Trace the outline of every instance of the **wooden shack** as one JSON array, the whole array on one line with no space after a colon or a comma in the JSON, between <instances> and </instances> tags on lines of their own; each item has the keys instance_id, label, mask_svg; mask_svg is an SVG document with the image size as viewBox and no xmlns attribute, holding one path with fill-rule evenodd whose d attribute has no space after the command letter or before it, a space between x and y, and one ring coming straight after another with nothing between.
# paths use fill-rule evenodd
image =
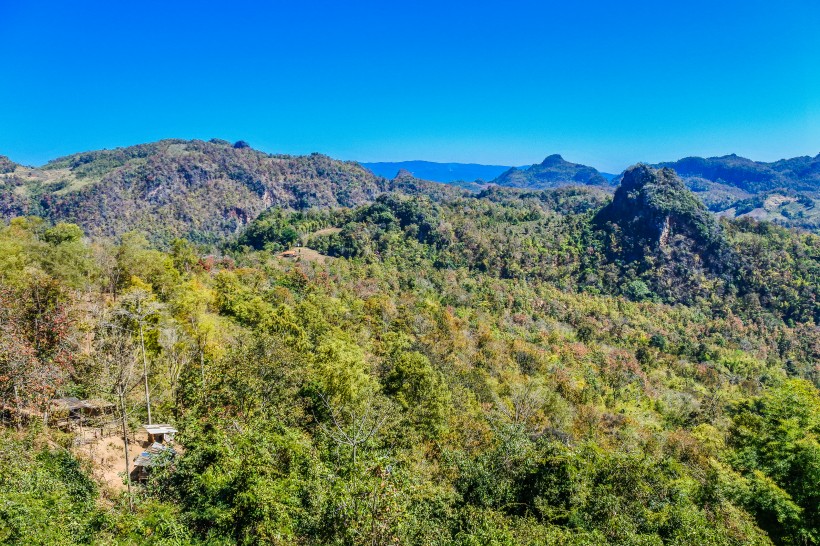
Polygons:
<instances>
[{"instance_id":1,"label":"wooden shack","mask_svg":"<svg viewBox=\"0 0 820 546\"><path fill-rule=\"evenodd\" d=\"M131 478L137 481L146 481L152 468L164 466L170 462L176 454L175 450L170 446L155 442L150 445L135 458L134 463L135 467L131 474Z\"/></svg>"},{"instance_id":2,"label":"wooden shack","mask_svg":"<svg viewBox=\"0 0 820 546\"><path fill-rule=\"evenodd\" d=\"M81 400L75 397L64 397L51 400L49 412L49 421L52 426L63 429L72 428L76 425L96 424L113 420L116 406L110 402L100 399Z\"/></svg>"},{"instance_id":3,"label":"wooden shack","mask_svg":"<svg viewBox=\"0 0 820 546\"><path fill-rule=\"evenodd\" d=\"M69 429L81 421L85 407L84 402L78 398L74 397L63 397L63 398L52 399L48 413L49 417L49 422L51 425L61 429Z\"/></svg>"},{"instance_id":4,"label":"wooden shack","mask_svg":"<svg viewBox=\"0 0 820 546\"><path fill-rule=\"evenodd\" d=\"M148 444L158 443L161 444L167 441L172 441L174 436L179 431L167 424L146 424L141 427L147 432L147 440Z\"/></svg>"},{"instance_id":5,"label":"wooden shack","mask_svg":"<svg viewBox=\"0 0 820 546\"><path fill-rule=\"evenodd\" d=\"M83 413L89 417L98 418L113 417L115 409L115 404L101 399L89 399L84 401L84 411Z\"/></svg>"}]
</instances>

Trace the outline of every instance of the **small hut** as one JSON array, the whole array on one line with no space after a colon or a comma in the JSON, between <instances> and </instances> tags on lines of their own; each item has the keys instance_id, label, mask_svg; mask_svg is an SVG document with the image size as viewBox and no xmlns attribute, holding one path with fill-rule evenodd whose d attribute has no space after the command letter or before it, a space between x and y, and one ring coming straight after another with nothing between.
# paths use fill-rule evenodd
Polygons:
<instances>
[{"instance_id":1,"label":"small hut","mask_svg":"<svg viewBox=\"0 0 820 546\"><path fill-rule=\"evenodd\" d=\"M85 409L84 414L89 417L98 418L112 417L114 414L115 404L101 399L90 399L83 401Z\"/></svg>"},{"instance_id":2,"label":"small hut","mask_svg":"<svg viewBox=\"0 0 820 546\"><path fill-rule=\"evenodd\" d=\"M131 474L132 479L139 481L143 481L147 480L149 473L152 468L164 466L169 463L176 454L175 450L170 446L155 442L142 451L135 459L134 462L135 467Z\"/></svg>"},{"instance_id":3,"label":"small hut","mask_svg":"<svg viewBox=\"0 0 820 546\"><path fill-rule=\"evenodd\" d=\"M53 399L51 403L52 410L52 414L56 416L58 415L73 418L79 418L85 406L83 401L75 397L65 397L61 398Z\"/></svg>"},{"instance_id":4,"label":"small hut","mask_svg":"<svg viewBox=\"0 0 820 546\"><path fill-rule=\"evenodd\" d=\"M148 439L147 437L148 444L152 444L157 443L161 444L167 441L172 441L174 436L179 431L167 424L146 424L141 427L147 432Z\"/></svg>"},{"instance_id":5,"label":"small hut","mask_svg":"<svg viewBox=\"0 0 820 546\"><path fill-rule=\"evenodd\" d=\"M115 407L113 403L100 399L81 400L75 397L64 397L51 400L49 418L50 423L59 428L72 428L76 425L80 424L84 425L90 422L103 422L113 419Z\"/></svg>"},{"instance_id":6,"label":"small hut","mask_svg":"<svg viewBox=\"0 0 820 546\"><path fill-rule=\"evenodd\" d=\"M83 401L75 397L65 397L52 400L50 405L49 420L52 425L62 429L71 428L82 419L85 406Z\"/></svg>"}]
</instances>

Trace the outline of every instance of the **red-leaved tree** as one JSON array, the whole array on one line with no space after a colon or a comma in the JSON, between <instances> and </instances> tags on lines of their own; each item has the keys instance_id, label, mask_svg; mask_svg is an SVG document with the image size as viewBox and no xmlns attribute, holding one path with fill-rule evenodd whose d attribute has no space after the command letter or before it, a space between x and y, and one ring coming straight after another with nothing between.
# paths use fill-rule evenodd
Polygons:
<instances>
[{"instance_id":1,"label":"red-leaved tree","mask_svg":"<svg viewBox=\"0 0 820 546\"><path fill-rule=\"evenodd\" d=\"M69 334L70 320L64 293L56 281L45 277L35 277L21 289L0 288L0 394L4 407L12 409L19 427L24 412L32 411L45 414L50 401L69 376L73 368Z\"/></svg>"}]
</instances>

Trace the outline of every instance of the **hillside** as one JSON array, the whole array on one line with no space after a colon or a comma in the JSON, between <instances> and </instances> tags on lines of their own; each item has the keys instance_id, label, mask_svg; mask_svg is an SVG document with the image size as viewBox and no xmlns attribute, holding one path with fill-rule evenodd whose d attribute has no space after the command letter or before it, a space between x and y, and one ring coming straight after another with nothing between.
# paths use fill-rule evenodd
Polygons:
<instances>
[{"instance_id":1,"label":"hillside","mask_svg":"<svg viewBox=\"0 0 820 546\"><path fill-rule=\"evenodd\" d=\"M766 546L817 543L820 454L820 237L748 219L718 221L672 170L639 165L627 170L614 194L597 185L571 185L543 191L491 186L476 194L422 181L404 172L388 183L391 188L356 207L269 208L230 237L221 254L201 254L190 241L176 240L163 251L135 233L113 242L86 236L77 225L17 217L0 228L0 528L0 542L12 544L262 544L620 545ZM164 143L114 154L60 160L37 172L46 186L54 172L69 168L81 181L99 169L125 179L139 161L169 163ZM57 396L108 401L117 409L100 418L59 413L50 403ZM140 427L150 416L179 430L161 456ZM216 142L227 158L266 164L270 156ZM317 165L349 167L312 156L284 160L305 162L323 182ZM194 144L184 151L216 173ZM156 464L133 471L146 458Z\"/></svg>"},{"instance_id":2,"label":"hillside","mask_svg":"<svg viewBox=\"0 0 820 546\"><path fill-rule=\"evenodd\" d=\"M14 172L19 166L19 165L9 159L8 157L0 155L0 174L5 174Z\"/></svg>"},{"instance_id":3,"label":"hillside","mask_svg":"<svg viewBox=\"0 0 820 546\"><path fill-rule=\"evenodd\" d=\"M591 185L604 186L608 185L608 180L604 177L594 168L566 161L559 155L555 154L547 157L542 163L525 168L510 168L491 182L501 186L531 189L547 189L567 185Z\"/></svg>"},{"instance_id":4,"label":"hillside","mask_svg":"<svg viewBox=\"0 0 820 546\"><path fill-rule=\"evenodd\" d=\"M820 154L812 158L807 156L781 160L770 163L754 161L733 154L727 156L707 158L691 157L672 162L664 162L657 166L672 168L682 177L689 188L698 193L710 210L729 217L749 217L768 220L783 225L813 230L820 230Z\"/></svg>"},{"instance_id":5,"label":"hillside","mask_svg":"<svg viewBox=\"0 0 820 546\"><path fill-rule=\"evenodd\" d=\"M605 231L610 242L607 248L607 259L621 268L621 277L629 269L647 284L648 289L674 301L686 301L699 295L699 279L720 274L733 268L734 260L727 241L716 219L670 168L656 170L646 165L639 165L626 170L611 202L600 210L593 220L596 226ZM710 286L710 291L715 292L715 286Z\"/></svg>"},{"instance_id":6,"label":"hillside","mask_svg":"<svg viewBox=\"0 0 820 546\"><path fill-rule=\"evenodd\" d=\"M352 206L370 201L388 188L389 183L353 162L342 162L317 154L299 157L264 154L242 144L232 145L223 141L198 141L166 140L124 148L76 154L51 161L39 169L17 168L0 176L3 191L0 210L5 218L22 214L33 214L76 223L93 235L117 235L136 229L150 233L153 239L167 241L178 235L209 244L235 232L271 205L302 210L313 207Z\"/></svg>"},{"instance_id":7,"label":"hillside","mask_svg":"<svg viewBox=\"0 0 820 546\"><path fill-rule=\"evenodd\" d=\"M788 188L800 191L820 191L820 154L813 158L807 156L781 160L771 163L755 161L732 154L726 156L709 158L689 157L677 161L660 163L659 166L672 168L683 178L700 178L727 185L752 193L758 193L781 188Z\"/></svg>"}]
</instances>

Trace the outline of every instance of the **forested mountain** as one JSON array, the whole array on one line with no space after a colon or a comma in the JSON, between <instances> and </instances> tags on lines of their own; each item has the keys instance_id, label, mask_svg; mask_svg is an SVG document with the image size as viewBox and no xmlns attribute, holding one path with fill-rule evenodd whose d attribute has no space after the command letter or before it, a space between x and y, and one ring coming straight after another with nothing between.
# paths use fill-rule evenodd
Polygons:
<instances>
[{"instance_id":1,"label":"forested mountain","mask_svg":"<svg viewBox=\"0 0 820 546\"><path fill-rule=\"evenodd\" d=\"M785 159L770 163L754 161L733 154L727 156L710 158L690 157L673 162L660 163L660 166L672 168L682 177L690 189L698 193L710 209L730 217L746 216L773 221L779 224L813 230L820 230L820 153L813 158L808 156Z\"/></svg>"},{"instance_id":2,"label":"forested mountain","mask_svg":"<svg viewBox=\"0 0 820 546\"><path fill-rule=\"evenodd\" d=\"M640 283L647 280L654 291L678 301L690 301L701 295L704 287L698 286L704 277L717 276L733 267L734 259L726 239L716 219L684 184L671 169L665 168L657 171L645 165L639 165L625 172L611 202L599 211L594 220L595 224L605 231L610 240L606 255L611 262L620 264L619 279L637 274L642 280L633 281L632 294L645 290ZM706 291L720 293L719 287L711 283Z\"/></svg>"},{"instance_id":3,"label":"forested mountain","mask_svg":"<svg viewBox=\"0 0 820 546\"><path fill-rule=\"evenodd\" d=\"M567 185L595 185L604 186L608 184L607 180L594 168L566 161L558 154L547 156L542 163L533 165L528 168L511 168L492 181L493 183L501 186L531 189L547 189Z\"/></svg>"},{"instance_id":4,"label":"forested mountain","mask_svg":"<svg viewBox=\"0 0 820 546\"><path fill-rule=\"evenodd\" d=\"M118 235L136 228L150 233L152 239L169 241L173 237L182 236L198 242L215 242L238 230L268 207L274 205L297 209L334 206L352 206L370 201L389 187L389 183L353 162L342 162L317 154L299 157L263 154L240 142L163 140L158 142L118 149L76 154L51 161L40 169L17 168L0 177L2 194L0 209L6 218L22 213L75 222L93 235Z\"/></svg>"},{"instance_id":5,"label":"forested mountain","mask_svg":"<svg viewBox=\"0 0 820 546\"><path fill-rule=\"evenodd\" d=\"M752 219L717 218L672 169L638 165L624 171L618 185L557 182L558 171L588 172L554 157L543 166L545 190L491 186L474 193L417 179L404 171L388 182L358 166L319 156L272 156L227 142L163 141L148 145L70 156L36 169L11 165L3 177L5 214L40 212L48 219L18 215L0 228L0 544L22 544L585 545L817 545L820 537L820 236ZM179 430L172 442L152 444L141 427L150 418ZM73 400L115 410L100 417L60 409ZM133 473L135 460L153 461L146 471Z\"/></svg>"},{"instance_id":6,"label":"forested mountain","mask_svg":"<svg viewBox=\"0 0 820 546\"><path fill-rule=\"evenodd\" d=\"M41 168L24 167L0 156L0 213L7 219L19 215L32 214L55 221L72 221L92 235L117 236L134 229L146 231L154 241L168 242L178 235L200 243L217 244L238 231L271 205L300 210L316 207L354 206L370 202L384 192L398 188L392 179L400 172L416 180L441 180L462 189L478 193L492 185L530 189L546 189L569 185L591 185L613 190L609 179L593 168L565 161L560 155L549 156L541 163L525 168L509 168L490 182L472 181L479 177L488 180L505 167L421 162L370 165L378 174L353 162L342 162L322 155L290 156L261 153L240 142L233 144L215 139L209 142L169 140L123 148L75 154L49 162ZM756 162L732 155L719 158L689 158L659 165L673 168L713 212L730 217L748 216L811 230L820 230L820 157L802 157L770 163ZM417 182L416 190L431 192L448 191L434 184ZM389 178L378 176L390 170Z\"/></svg>"},{"instance_id":7,"label":"forested mountain","mask_svg":"<svg viewBox=\"0 0 820 546\"><path fill-rule=\"evenodd\" d=\"M732 186L751 193L770 191L775 189L788 188L800 191L820 191L820 154L813 158L807 156L781 160L771 163L754 161L732 154L726 156L709 158L689 157L673 162L660 163L660 166L673 168L680 176L687 178L700 178Z\"/></svg>"}]
</instances>

